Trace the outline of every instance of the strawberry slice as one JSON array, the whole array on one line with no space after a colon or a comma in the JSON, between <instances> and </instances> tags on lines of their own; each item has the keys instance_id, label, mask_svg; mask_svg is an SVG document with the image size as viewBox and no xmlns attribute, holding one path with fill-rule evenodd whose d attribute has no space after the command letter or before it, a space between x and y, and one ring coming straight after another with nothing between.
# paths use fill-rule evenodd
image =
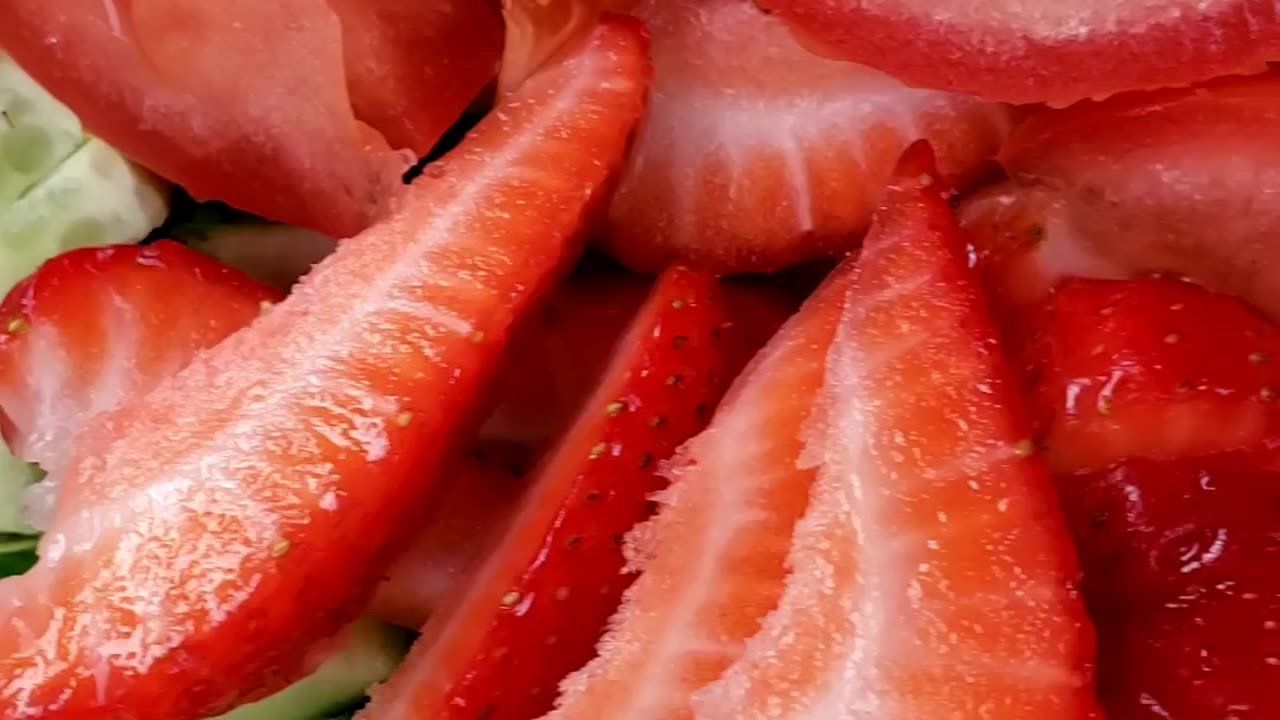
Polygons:
<instances>
[{"instance_id":1,"label":"strawberry slice","mask_svg":"<svg viewBox=\"0 0 1280 720\"><path fill-rule=\"evenodd\" d=\"M1275 150L1280 144L1280 73L1270 72L1256 77L1224 79L1193 88L1119 96L1101 103L1084 102L1063 111L1037 114L1014 131L1000 157L1015 182L1009 201L1022 203L1041 215L1045 241L1029 256L1047 277L1078 275L1092 267L1091 276L1128 277L1157 273L1186 276L1212 288L1244 297L1273 318L1280 318L1280 287L1272 281L1280 269L1280 215L1268 198L1280 191L1280 161Z\"/></svg>"},{"instance_id":2,"label":"strawberry slice","mask_svg":"<svg viewBox=\"0 0 1280 720\"><path fill-rule=\"evenodd\" d=\"M77 446L53 525L42 541L40 563L27 575L0 583L0 697L0 718L58 720L128 717L138 720L184 720L206 717L279 687L299 674L308 651L350 621L361 609L437 485L442 464L470 431L478 399L501 359L510 325L571 259L594 191L605 186L643 109L649 70L643 33L633 23L610 19L544 69L410 189L391 218L343 244L280 304L138 400L107 416Z\"/></svg>"},{"instance_id":3,"label":"strawberry slice","mask_svg":"<svg viewBox=\"0 0 1280 720\"><path fill-rule=\"evenodd\" d=\"M1043 463L1031 453L1029 433L959 232L924 145L917 145L904 157L861 256L848 293L809 438L808 455L819 467L808 512L798 525L788 561L792 571L777 609L726 676L695 695L697 716L708 720L762 718L974 718L995 715L1005 720L1097 717L1090 679L1092 635L1074 586L1077 572L1074 554Z\"/></svg>"},{"instance_id":4,"label":"strawberry slice","mask_svg":"<svg viewBox=\"0 0 1280 720\"><path fill-rule=\"evenodd\" d=\"M1027 103L1047 101L1062 103L1134 89L1179 85L1224 75L1261 71L1280 49L1280 19L1273 4L1251 0L1165 0L1156 4L1142 0L1092 0L1076 2L1009 0L951 0L945 4L915 0L846 1L821 0L758 0L762 6L783 16L818 47L833 56L883 69L913 85L957 91L1008 102Z\"/></svg>"},{"instance_id":5,"label":"strawberry slice","mask_svg":"<svg viewBox=\"0 0 1280 720\"><path fill-rule=\"evenodd\" d=\"M761 13L749 0L645 0L633 12L648 23L654 35L655 83L651 106L610 211L604 247L630 267L651 272L674 260L724 272L770 271L851 249L866 229L875 203L899 153L913 140L927 137L939 150L945 175L955 183L974 178L1003 141L1009 119L1005 108L958 95L910 89L878 71L815 57L797 44L779 22Z\"/></svg>"},{"instance_id":6,"label":"strawberry slice","mask_svg":"<svg viewBox=\"0 0 1280 720\"><path fill-rule=\"evenodd\" d=\"M393 147L410 149L425 157L496 74L502 48L502 24L500 14L486 2L474 0L326 0L341 19L344 65L352 104L358 118L376 128Z\"/></svg>"},{"instance_id":7,"label":"strawberry slice","mask_svg":"<svg viewBox=\"0 0 1280 720\"><path fill-rule=\"evenodd\" d=\"M642 570L599 648L600 656L566 681L557 708L547 720L595 720L602 717L639 718L691 717L691 692L718 677L741 653L742 647L780 596L786 572L784 563L794 524L806 508L813 469L798 464L802 451L801 430L809 418L812 401L822 382L825 353L842 309L852 263L843 263L760 353L729 392L708 429L686 445L670 465L671 488L660 495L661 513L631 534L629 553L632 565Z\"/></svg>"},{"instance_id":8,"label":"strawberry slice","mask_svg":"<svg viewBox=\"0 0 1280 720\"><path fill-rule=\"evenodd\" d=\"M503 527L526 485L525 474L565 432L601 381L611 357L620 351L622 335L647 298L653 283L639 276L611 272L581 276L561 287L524 327L514 342L497 385L500 400L448 495L432 506L427 522L414 545L397 563L383 583L371 611L378 619L418 630L484 550L493 528ZM734 377L794 310L791 300L770 287L731 281L721 286L731 323L723 326L718 347L723 356L725 377Z\"/></svg>"},{"instance_id":9,"label":"strawberry slice","mask_svg":"<svg viewBox=\"0 0 1280 720\"><path fill-rule=\"evenodd\" d=\"M254 213L342 238L360 231L378 216L388 195L397 189L406 162L388 152L384 141L357 121L350 105L344 71L340 20L324 0L224 0L215 4L193 0L134 0L85 3L72 13L44 0L8 0L3 9L7 21L0 24L0 45L36 79L76 113L87 129L136 161L201 198L221 200Z\"/></svg>"},{"instance_id":10,"label":"strawberry slice","mask_svg":"<svg viewBox=\"0 0 1280 720\"><path fill-rule=\"evenodd\" d=\"M1038 318L1037 335L1026 347L1029 380L1034 384L1038 425L1055 471L1099 470L1126 458L1172 459L1280 443L1280 365L1280 332L1237 299L1172 279L1142 279L1130 281L1069 280L1060 287Z\"/></svg>"},{"instance_id":11,"label":"strawberry slice","mask_svg":"<svg viewBox=\"0 0 1280 720\"><path fill-rule=\"evenodd\" d=\"M198 354L255 319L265 306L283 299L283 293L255 281L240 272L174 242L164 241L145 246L132 245L74 250L46 262L37 273L15 287L0 306L0 405L5 416L4 438L19 456L51 470L64 466L72 452L74 438L101 414L146 391L187 365Z\"/></svg>"},{"instance_id":12,"label":"strawberry slice","mask_svg":"<svg viewBox=\"0 0 1280 720\"><path fill-rule=\"evenodd\" d=\"M474 577L428 625L402 672L376 695L367 717L529 719L551 708L557 682L590 659L599 635L632 577L625 573L620 538L647 514L650 494L664 486L657 466L702 427L728 380L718 337L729 317L715 278L676 267L664 273L618 346L619 352L572 427L542 465L512 523Z\"/></svg>"},{"instance_id":13,"label":"strawberry slice","mask_svg":"<svg viewBox=\"0 0 1280 720\"><path fill-rule=\"evenodd\" d=\"M422 531L386 574L367 612L378 620L417 631L423 627L431 613L442 606L458 585L468 577L473 567L496 538L497 531L508 522L527 486L527 472L534 454L524 445L482 438L458 467L450 472L448 488L429 508Z\"/></svg>"},{"instance_id":14,"label":"strawberry slice","mask_svg":"<svg viewBox=\"0 0 1280 720\"><path fill-rule=\"evenodd\" d=\"M1132 461L1096 474L1060 477L1059 486L1080 550L1085 573L1084 590L1093 616L1098 620L1100 651L1099 690L1111 720L1162 718L1280 718L1280 697L1275 692L1280 674L1280 581L1273 569L1280 560L1280 479L1273 456L1231 454L1176 462Z\"/></svg>"}]
</instances>

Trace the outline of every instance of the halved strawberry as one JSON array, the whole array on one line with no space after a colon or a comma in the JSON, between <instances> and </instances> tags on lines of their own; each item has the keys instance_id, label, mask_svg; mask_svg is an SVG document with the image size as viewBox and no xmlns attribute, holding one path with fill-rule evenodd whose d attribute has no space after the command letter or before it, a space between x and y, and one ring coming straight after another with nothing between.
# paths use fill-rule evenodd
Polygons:
<instances>
[{"instance_id":1,"label":"halved strawberry","mask_svg":"<svg viewBox=\"0 0 1280 720\"><path fill-rule=\"evenodd\" d=\"M1164 0L1154 3L1143 0L1089 0L1070 2L1045 0L949 0L944 4L913 0L758 0L762 6L782 15L817 46L837 57L878 67L914 85L969 93L997 100L1022 103L1049 101L1062 103L1134 89L1179 85L1224 75L1261 71L1280 51L1280 18L1273 3L1256 0Z\"/></svg>"},{"instance_id":2,"label":"halved strawberry","mask_svg":"<svg viewBox=\"0 0 1280 720\"><path fill-rule=\"evenodd\" d=\"M623 339L603 379L555 450L543 462L510 526L471 580L423 630L423 636L401 673L376 695L366 717L528 720L551 708L557 682L590 660L598 637L632 577L623 573L622 535L649 514L649 495L665 485L658 466L704 424L729 379L718 337L730 317L715 278L676 267L664 273Z\"/></svg>"},{"instance_id":3,"label":"halved strawberry","mask_svg":"<svg viewBox=\"0 0 1280 720\"><path fill-rule=\"evenodd\" d=\"M408 191L393 217L345 243L276 307L140 399L108 415L78 444L53 526L41 542L41 562L28 574L0 586L0 718L182 720L206 717L283 685L300 673L307 652L358 614L437 485L441 466L470 432L477 399L497 368L511 324L573 258L582 220L595 192L605 186L643 109L649 70L643 32L631 22L610 19L534 77Z\"/></svg>"},{"instance_id":4,"label":"halved strawberry","mask_svg":"<svg viewBox=\"0 0 1280 720\"><path fill-rule=\"evenodd\" d=\"M1271 281L1280 271L1280 212L1270 200L1280 189L1280 73L1270 72L1255 77L1223 79L1192 88L1118 96L1101 103L1085 102L1063 111L1037 114L1016 129L1000 156L1016 185L1013 201L1048 208L1046 241L1033 260L1050 275L1079 274L1079 264L1108 269L1113 278L1158 273L1187 276L1210 287L1248 299L1273 318L1280 318L1280 286ZM1065 260L1078 267L1062 267Z\"/></svg>"},{"instance_id":5,"label":"halved strawberry","mask_svg":"<svg viewBox=\"0 0 1280 720\"><path fill-rule=\"evenodd\" d=\"M101 414L146 391L187 365L198 354L255 319L265 307L284 298L283 293L254 281L244 274L174 242L164 241L146 246L134 245L74 250L46 262L37 273L15 287L0 305L0 410L4 414L4 438L19 456L52 471L68 463L76 436Z\"/></svg>"},{"instance_id":6,"label":"halved strawberry","mask_svg":"<svg viewBox=\"0 0 1280 720\"><path fill-rule=\"evenodd\" d=\"M1035 336L1027 345L1028 380L1033 384L1038 424L1052 466L1056 471L1099 470L1125 458L1174 459L1280 443L1280 331L1238 299L1170 278L1127 281L1070 280L1061 285L1039 316Z\"/></svg>"},{"instance_id":7,"label":"halved strawberry","mask_svg":"<svg viewBox=\"0 0 1280 720\"><path fill-rule=\"evenodd\" d=\"M418 630L464 576L472 561L480 556L495 528L502 528L527 485L525 475L567 430L601 381L612 355L629 351L619 344L627 327L647 298L653 282L636 275L608 272L578 277L561 287L523 326L512 346L498 382L498 402L481 435L448 494L429 509L420 537L389 573L371 610L377 618ZM733 378L794 310L788 298L769 287L729 281L721 286L728 322L720 329L718 350L723 356L723 376Z\"/></svg>"},{"instance_id":8,"label":"halved strawberry","mask_svg":"<svg viewBox=\"0 0 1280 720\"><path fill-rule=\"evenodd\" d=\"M394 148L409 148L421 157L426 155L496 75L502 48L502 21L498 11L482 0L326 0L341 20L343 60L352 104L358 118L376 128Z\"/></svg>"},{"instance_id":9,"label":"halved strawberry","mask_svg":"<svg viewBox=\"0 0 1280 720\"><path fill-rule=\"evenodd\" d=\"M801 434L822 381L825 353L841 313L853 263L843 263L759 354L729 392L708 429L687 444L668 467L673 486L659 496L660 514L631 534L629 552L632 566L642 571L599 647L599 657L563 683L563 694L549 720L594 720L605 717L645 719L691 717L690 700L693 691L716 678L739 656L745 643L778 600L786 573L784 564L794 524L807 506L813 467L799 463L803 449Z\"/></svg>"},{"instance_id":10,"label":"halved strawberry","mask_svg":"<svg viewBox=\"0 0 1280 720\"><path fill-rule=\"evenodd\" d=\"M482 438L449 474L447 488L424 513L421 531L388 571L367 612L379 620L416 631L421 629L429 618L467 578L511 516L528 484L527 474L536 456L531 449L520 444Z\"/></svg>"},{"instance_id":11,"label":"halved strawberry","mask_svg":"<svg viewBox=\"0 0 1280 720\"><path fill-rule=\"evenodd\" d=\"M925 147L917 145L903 159L854 272L837 336L828 355L826 377L809 434L808 456L819 468L808 512L798 525L788 561L792 571L779 604L739 661L718 681L695 695L696 716L709 720L765 718L1001 718L1005 720L1097 717L1090 674L1092 635L1075 587L1078 566L1043 462L1033 454L1022 410L959 232Z\"/></svg>"},{"instance_id":12,"label":"halved strawberry","mask_svg":"<svg viewBox=\"0 0 1280 720\"><path fill-rule=\"evenodd\" d=\"M985 166L1004 138L1009 119L1005 108L952 94L910 89L890 77L870 69L816 57L797 44L780 23L759 11L749 0L645 0L633 12L648 23L654 35L655 83L651 105L609 214L603 247L634 269L654 270L673 260L726 272L771 271L820 257L833 256L855 246L866 228L882 187L902 149L918 138L928 138L939 150L946 176L956 182L972 179Z\"/></svg>"},{"instance_id":13,"label":"halved strawberry","mask_svg":"<svg viewBox=\"0 0 1280 720\"><path fill-rule=\"evenodd\" d=\"M1237 718L1247 720L1280 717L1280 660L1280 578L1274 570L1280 557L1280 480L1273 452L1262 454L1234 454L1172 462L1132 461L1095 474L1060 477L1059 488L1081 552L1086 600L1098 624L1100 649L1099 690L1111 720L1144 720L1152 718Z\"/></svg>"}]
</instances>

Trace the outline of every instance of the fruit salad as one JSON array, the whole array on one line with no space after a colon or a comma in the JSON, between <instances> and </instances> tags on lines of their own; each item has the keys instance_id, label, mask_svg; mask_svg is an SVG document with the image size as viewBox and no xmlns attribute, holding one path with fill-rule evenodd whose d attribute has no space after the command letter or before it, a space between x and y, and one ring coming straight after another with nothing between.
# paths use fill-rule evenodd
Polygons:
<instances>
[{"instance_id":1,"label":"fruit salad","mask_svg":"<svg viewBox=\"0 0 1280 720\"><path fill-rule=\"evenodd\" d=\"M3 0L0 46L0 720L1277 720L1280 706L1280 282L1280 70L1280 11L1254 0L951 0L106 0L96 3Z\"/></svg>"}]
</instances>

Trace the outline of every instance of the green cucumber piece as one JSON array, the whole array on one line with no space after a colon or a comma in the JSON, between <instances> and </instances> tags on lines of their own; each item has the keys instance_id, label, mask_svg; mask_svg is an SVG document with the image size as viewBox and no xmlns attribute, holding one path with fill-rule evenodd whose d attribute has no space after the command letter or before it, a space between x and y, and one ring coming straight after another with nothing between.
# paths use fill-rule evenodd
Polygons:
<instances>
[{"instance_id":1,"label":"green cucumber piece","mask_svg":"<svg viewBox=\"0 0 1280 720\"><path fill-rule=\"evenodd\" d=\"M164 183L131 163L100 140L92 138L5 211L0 211L0 288L8 288L37 269L45 260L67 251L84 247L138 242L164 221L168 211L168 190Z\"/></svg>"},{"instance_id":2,"label":"green cucumber piece","mask_svg":"<svg viewBox=\"0 0 1280 720\"><path fill-rule=\"evenodd\" d=\"M0 442L0 534L31 534L35 531L25 520L21 511L23 493L26 488L38 480L40 476L39 470L15 457ZM4 543L0 543L0 552L3 552Z\"/></svg>"},{"instance_id":3,"label":"green cucumber piece","mask_svg":"<svg viewBox=\"0 0 1280 720\"><path fill-rule=\"evenodd\" d=\"M387 679L408 652L409 640L404 631L364 618L352 626L345 646L334 654L313 674L278 693L255 703L243 706L215 720L315 720L341 714L364 700L370 687Z\"/></svg>"},{"instance_id":4,"label":"green cucumber piece","mask_svg":"<svg viewBox=\"0 0 1280 720\"><path fill-rule=\"evenodd\" d=\"M0 51L0 211L9 206L74 152L85 140L81 123L71 111L55 99L29 76L8 56Z\"/></svg>"}]
</instances>

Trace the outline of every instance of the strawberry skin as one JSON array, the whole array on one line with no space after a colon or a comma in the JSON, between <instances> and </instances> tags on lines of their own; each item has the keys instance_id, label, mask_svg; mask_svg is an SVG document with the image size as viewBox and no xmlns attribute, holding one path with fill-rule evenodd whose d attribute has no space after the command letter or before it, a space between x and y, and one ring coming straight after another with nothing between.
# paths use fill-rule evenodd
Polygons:
<instances>
[{"instance_id":1,"label":"strawberry skin","mask_svg":"<svg viewBox=\"0 0 1280 720\"><path fill-rule=\"evenodd\" d=\"M1059 477L1059 487L1080 551L1085 573L1084 592L1100 632L1099 690L1111 720L1145 720L1159 718L1237 718L1247 720L1280 717L1280 661L1280 577L1273 571L1280 559L1280 481L1273 453L1235 453L1180 461L1135 460L1097 473Z\"/></svg>"},{"instance_id":2,"label":"strawberry skin","mask_svg":"<svg viewBox=\"0 0 1280 720\"><path fill-rule=\"evenodd\" d=\"M406 193L387 220L345 243L269 313L213 348L137 402L126 404L89 431L63 477L64 495L41 549L41 561L29 574L0 583L0 656L0 717L15 720L192 720L212 715L297 678L307 652L358 614L435 489L442 465L472 428L478 398L502 359L510 324L564 270L594 193L605 186L643 109L649 72L644 34L630 21L605 22L525 85Z\"/></svg>"},{"instance_id":3,"label":"strawberry skin","mask_svg":"<svg viewBox=\"0 0 1280 720\"><path fill-rule=\"evenodd\" d=\"M1127 458L1169 459L1260 447L1280 439L1280 407L1275 396L1280 388L1280 332L1238 299L1179 280L1152 278L1127 281L1067 280L1037 316L1036 333L1025 349L1028 380L1033 383L1038 426L1055 471L1099 470Z\"/></svg>"},{"instance_id":4,"label":"strawberry skin","mask_svg":"<svg viewBox=\"0 0 1280 720\"><path fill-rule=\"evenodd\" d=\"M144 246L133 245L75 250L48 261L34 275L13 288L0 306L0 406L3 410L5 439L19 456L52 471L68 461L76 435L98 415L150 390L155 384L186 366L195 356L253 320L284 294L212 259L168 240Z\"/></svg>"},{"instance_id":5,"label":"strawberry skin","mask_svg":"<svg viewBox=\"0 0 1280 720\"><path fill-rule=\"evenodd\" d=\"M611 205L602 246L633 270L654 271L673 261L724 273L769 272L816 259L837 256L855 246L868 225L879 193L901 151L914 140L927 137L937 148L947 177L957 183L974 180L991 161L1010 125L1007 108L958 95L913 89L873 69L820 58L802 48L781 23L760 11L750 0L645 0L632 10L654 33L655 81L651 110L642 124L625 173Z\"/></svg>"},{"instance_id":6,"label":"strawberry skin","mask_svg":"<svg viewBox=\"0 0 1280 720\"><path fill-rule=\"evenodd\" d=\"M1078 572L1070 537L1057 507L1044 462L1032 454L1029 429L957 226L923 143L904 156L855 269L808 435L807 457L819 467L809 509L797 526L789 560L791 574L779 603L741 658L723 677L694 696L697 717L712 720L815 718L831 720L999 717L1004 720L1098 717L1091 679L1092 633L1074 586Z\"/></svg>"},{"instance_id":7,"label":"strawberry skin","mask_svg":"<svg viewBox=\"0 0 1280 720\"><path fill-rule=\"evenodd\" d=\"M539 468L521 508L475 576L424 629L423 636L399 675L377 694L366 718L432 718L528 720L551 708L557 682L590 659L601 630L633 577L623 572L622 536L649 513L650 494L664 486L658 465L704 425L728 380L719 336L730 317L715 277L676 267L664 273L624 337L602 381L566 435Z\"/></svg>"},{"instance_id":8,"label":"strawberry skin","mask_svg":"<svg viewBox=\"0 0 1280 720\"><path fill-rule=\"evenodd\" d=\"M628 326L650 293L652 280L614 271L579 276L557 289L545 304L524 323L512 345L497 385L499 400L470 456L453 478L450 492L428 510L426 522L414 545L390 572L371 611L378 618L416 630L465 577L473 559L481 555L494 528L502 528L527 485L527 472L559 439L596 390ZM721 285L729 320L721 329L718 350L724 354L724 377L734 377L795 309L790 297L757 283L729 282Z\"/></svg>"},{"instance_id":9,"label":"strawberry skin","mask_svg":"<svg viewBox=\"0 0 1280 720\"><path fill-rule=\"evenodd\" d=\"M599 656L564 682L562 696L547 720L595 720L606 717L648 720L692 718L692 692L717 678L741 654L745 640L759 630L761 620L776 604L787 574L786 557L794 525L807 505L814 469L801 461L804 445L801 436L824 375L825 355L840 317L853 263L846 260L782 327L733 384L708 428L680 449L667 472L673 484L657 496L661 512L631 532L627 545L631 566L641 570L599 646Z\"/></svg>"}]
</instances>

